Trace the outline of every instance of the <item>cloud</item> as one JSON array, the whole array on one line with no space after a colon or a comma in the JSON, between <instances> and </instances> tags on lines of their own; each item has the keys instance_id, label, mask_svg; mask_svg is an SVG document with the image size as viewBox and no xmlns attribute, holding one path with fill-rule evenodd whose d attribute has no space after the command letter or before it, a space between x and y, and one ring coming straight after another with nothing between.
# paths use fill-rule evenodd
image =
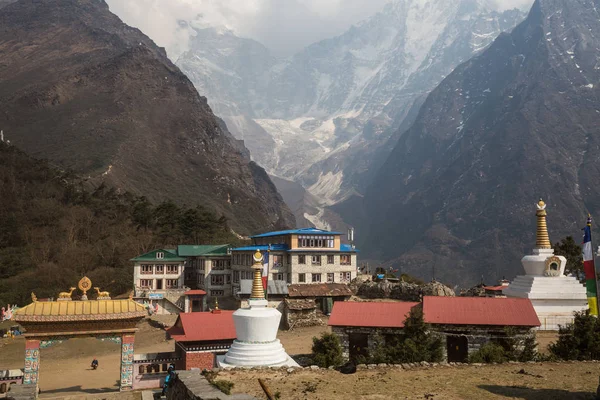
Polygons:
<instances>
[{"instance_id":1,"label":"cloud","mask_svg":"<svg viewBox=\"0 0 600 400\"><path fill-rule=\"evenodd\" d=\"M166 48L171 58L175 59L189 47L190 29L179 24L180 20L202 25L224 26L233 31L239 36L252 38L262 43L273 51L275 55L287 56L316 41L341 34L351 26L381 10L391 0L106 0L111 10L127 23L140 29L159 45ZM516 7L526 9L530 7L534 0L489 0L499 11Z\"/></svg>"}]
</instances>

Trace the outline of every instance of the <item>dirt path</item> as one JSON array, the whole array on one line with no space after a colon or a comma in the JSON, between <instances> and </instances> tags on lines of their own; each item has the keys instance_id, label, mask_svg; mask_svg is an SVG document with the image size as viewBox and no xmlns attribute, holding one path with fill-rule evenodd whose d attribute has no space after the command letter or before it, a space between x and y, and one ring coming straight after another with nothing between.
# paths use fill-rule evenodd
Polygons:
<instances>
[{"instance_id":1,"label":"dirt path","mask_svg":"<svg viewBox=\"0 0 600 400\"><path fill-rule=\"evenodd\" d=\"M120 346L112 342L98 340L94 338L70 339L41 351L39 388L42 392L40 398L65 398L70 395L103 393L114 391L118 391L120 375ZM136 334L135 353L141 353L174 351L174 340L167 341L164 330L150 325L146 320L138 325L139 330ZM25 341L22 337L14 339L2 339L0 350L0 370L23 368ZM99 369L91 370L90 365L91 361L95 356L99 362ZM100 398L111 399L103 394Z\"/></svg>"}]
</instances>

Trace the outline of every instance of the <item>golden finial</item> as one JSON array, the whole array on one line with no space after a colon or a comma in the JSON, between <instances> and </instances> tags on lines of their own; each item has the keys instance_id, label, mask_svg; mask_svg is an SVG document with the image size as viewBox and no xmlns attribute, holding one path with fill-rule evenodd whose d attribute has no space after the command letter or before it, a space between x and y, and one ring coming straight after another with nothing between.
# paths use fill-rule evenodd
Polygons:
<instances>
[{"instance_id":1,"label":"golden finial","mask_svg":"<svg viewBox=\"0 0 600 400\"><path fill-rule=\"evenodd\" d=\"M215 308L213 309L218 310L219 310L218 299L219 298L215 298Z\"/></svg>"},{"instance_id":2,"label":"golden finial","mask_svg":"<svg viewBox=\"0 0 600 400\"><path fill-rule=\"evenodd\" d=\"M78 286L78 288L83 292L83 296L81 297L88 297L86 296L88 289L89 291L92 287L92 284L90 279L88 277L84 277L79 281Z\"/></svg>"},{"instance_id":3,"label":"golden finial","mask_svg":"<svg viewBox=\"0 0 600 400\"><path fill-rule=\"evenodd\" d=\"M552 247L549 237L548 232L546 220L547 213L546 212L546 203L541 199L536 205L537 211L536 210L537 221L536 249L551 249Z\"/></svg>"},{"instance_id":4,"label":"golden finial","mask_svg":"<svg viewBox=\"0 0 600 400\"><path fill-rule=\"evenodd\" d=\"M33 293L35 292L31 292L31 296L32 302L37 302L37 298L35 294Z\"/></svg>"},{"instance_id":5,"label":"golden finial","mask_svg":"<svg viewBox=\"0 0 600 400\"><path fill-rule=\"evenodd\" d=\"M254 271L254 275L252 289L250 299L261 300L265 299L264 289L263 288L261 276L263 257L260 251L259 252L258 248L253 257L254 263L252 267Z\"/></svg>"}]
</instances>

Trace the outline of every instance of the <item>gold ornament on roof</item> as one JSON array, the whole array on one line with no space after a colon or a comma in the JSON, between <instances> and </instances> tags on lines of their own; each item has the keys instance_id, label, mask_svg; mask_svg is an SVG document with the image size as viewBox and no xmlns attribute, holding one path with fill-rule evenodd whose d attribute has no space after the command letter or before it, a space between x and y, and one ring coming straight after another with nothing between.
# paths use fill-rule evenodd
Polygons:
<instances>
[{"instance_id":1,"label":"gold ornament on roof","mask_svg":"<svg viewBox=\"0 0 600 400\"><path fill-rule=\"evenodd\" d=\"M35 294L33 293L35 292L31 292L31 296L32 302L37 302L37 298Z\"/></svg>"},{"instance_id":2,"label":"gold ornament on roof","mask_svg":"<svg viewBox=\"0 0 600 400\"><path fill-rule=\"evenodd\" d=\"M215 298L215 308L213 309L218 310L219 310L218 300L219 299Z\"/></svg>"},{"instance_id":3,"label":"gold ornament on roof","mask_svg":"<svg viewBox=\"0 0 600 400\"><path fill-rule=\"evenodd\" d=\"M83 277L79 282L78 284L78 288L83 292L83 296L86 297L88 297L86 295L87 291L91 290L92 286L92 284L91 280L87 277Z\"/></svg>"},{"instance_id":4,"label":"gold ornament on roof","mask_svg":"<svg viewBox=\"0 0 600 400\"><path fill-rule=\"evenodd\" d=\"M262 253L257 249L253 257L254 263L252 267L254 271L254 275L252 289L250 299L260 300L265 299L265 295L261 277L263 258L264 260Z\"/></svg>"},{"instance_id":5,"label":"gold ornament on roof","mask_svg":"<svg viewBox=\"0 0 600 400\"><path fill-rule=\"evenodd\" d=\"M110 293L107 291L100 291L100 288L98 287L94 287L94 288L97 292L97 297L100 298L110 298Z\"/></svg>"},{"instance_id":6,"label":"gold ornament on roof","mask_svg":"<svg viewBox=\"0 0 600 400\"><path fill-rule=\"evenodd\" d=\"M546 220L547 213L546 212L546 203L542 199L536 204L537 212L536 210L537 222L536 245L536 249L551 249L552 247L549 237L548 232Z\"/></svg>"},{"instance_id":7,"label":"gold ornament on roof","mask_svg":"<svg viewBox=\"0 0 600 400\"><path fill-rule=\"evenodd\" d=\"M69 290L69 292L60 292L58 296L59 299L71 299L72 294L75 289L76 289L75 287L71 287Z\"/></svg>"}]
</instances>

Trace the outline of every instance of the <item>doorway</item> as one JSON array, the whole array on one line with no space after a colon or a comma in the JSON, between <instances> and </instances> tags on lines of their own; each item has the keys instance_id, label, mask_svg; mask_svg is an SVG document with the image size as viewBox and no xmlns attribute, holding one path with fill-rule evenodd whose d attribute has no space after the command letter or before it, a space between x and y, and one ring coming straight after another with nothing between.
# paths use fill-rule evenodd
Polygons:
<instances>
[{"instance_id":1,"label":"doorway","mask_svg":"<svg viewBox=\"0 0 600 400\"><path fill-rule=\"evenodd\" d=\"M468 339L464 336L447 336L447 350L448 362L461 362L459 363L467 362L468 358Z\"/></svg>"},{"instance_id":2,"label":"doorway","mask_svg":"<svg viewBox=\"0 0 600 400\"><path fill-rule=\"evenodd\" d=\"M349 355L351 361L355 361L358 357L368 357L368 334L360 333L350 333L349 336Z\"/></svg>"},{"instance_id":3,"label":"doorway","mask_svg":"<svg viewBox=\"0 0 600 400\"><path fill-rule=\"evenodd\" d=\"M158 290L162 290L163 288L163 280L161 279L157 279L156 282L156 289Z\"/></svg>"}]
</instances>

